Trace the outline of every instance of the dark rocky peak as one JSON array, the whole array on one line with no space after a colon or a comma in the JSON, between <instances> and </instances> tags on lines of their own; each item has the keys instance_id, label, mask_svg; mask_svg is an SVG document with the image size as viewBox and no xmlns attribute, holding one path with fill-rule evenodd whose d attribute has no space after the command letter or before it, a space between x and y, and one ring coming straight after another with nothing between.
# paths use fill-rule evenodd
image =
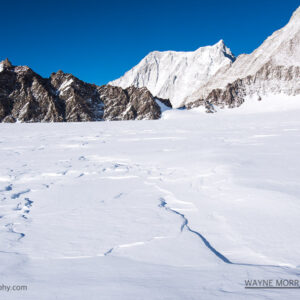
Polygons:
<instances>
[{"instance_id":1,"label":"dark rocky peak","mask_svg":"<svg viewBox=\"0 0 300 300\"><path fill-rule=\"evenodd\" d=\"M49 79L53 88L57 90L57 91L61 96L70 92L70 91L78 93L82 95L86 94L88 91L89 95L91 93L96 93L97 89L95 85L87 83L81 80L73 75L69 73L64 73L63 71L59 70L58 72L54 73L52 73Z\"/></svg>"},{"instance_id":2,"label":"dark rocky peak","mask_svg":"<svg viewBox=\"0 0 300 300\"><path fill-rule=\"evenodd\" d=\"M97 87L91 84L82 81L76 77L71 74L59 70L58 72L52 73L49 79L50 83L52 87L55 91L57 96L63 105L64 109L64 116L67 121L77 122L82 121L97 121L102 120L103 114L103 103L98 92Z\"/></svg>"},{"instance_id":3,"label":"dark rocky peak","mask_svg":"<svg viewBox=\"0 0 300 300\"><path fill-rule=\"evenodd\" d=\"M98 87L100 97L104 104L104 114L103 118L106 120L125 120L158 119L161 115L161 111L159 106L150 92L145 88L137 88L132 86L126 89L123 89L119 87L108 85Z\"/></svg>"},{"instance_id":4,"label":"dark rocky peak","mask_svg":"<svg viewBox=\"0 0 300 300\"><path fill-rule=\"evenodd\" d=\"M54 87L58 89L63 85L64 86L69 86L72 82L76 81L80 81L76 77L71 74L67 73L65 73L61 70L60 70L55 73L52 73L50 77L50 80Z\"/></svg>"},{"instance_id":5,"label":"dark rocky peak","mask_svg":"<svg viewBox=\"0 0 300 300\"><path fill-rule=\"evenodd\" d=\"M14 67L10 67L8 71L0 72L0 121L5 122L14 122L18 121L25 122L39 122L62 121L63 119L60 115L59 110L59 106L57 105L56 98L49 87L47 79L45 79L26 66L18 66Z\"/></svg>"},{"instance_id":6,"label":"dark rocky peak","mask_svg":"<svg viewBox=\"0 0 300 300\"><path fill-rule=\"evenodd\" d=\"M3 71L4 69L8 69L13 67L11 63L8 59L7 57L6 59L0 62L0 72L2 67Z\"/></svg>"},{"instance_id":7,"label":"dark rocky peak","mask_svg":"<svg viewBox=\"0 0 300 300\"><path fill-rule=\"evenodd\" d=\"M17 74L21 73L25 73L33 75L36 74L34 75L40 76L37 74L31 69L27 66L16 66L12 65L12 63L6 57L6 59L0 62L0 72L3 71L11 71L16 73Z\"/></svg>"},{"instance_id":8,"label":"dark rocky peak","mask_svg":"<svg viewBox=\"0 0 300 300\"><path fill-rule=\"evenodd\" d=\"M0 83L0 122L64 122L98 121L105 120L115 120L156 119L161 116L161 110L155 99L149 91L145 88L138 88L132 87L124 89L107 85L102 86L98 86L84 82L71 74L59 70L48 78L43 78L27 66L12 66L7 59L6 61L1 62Z\"/></svg>"}]
</instances>

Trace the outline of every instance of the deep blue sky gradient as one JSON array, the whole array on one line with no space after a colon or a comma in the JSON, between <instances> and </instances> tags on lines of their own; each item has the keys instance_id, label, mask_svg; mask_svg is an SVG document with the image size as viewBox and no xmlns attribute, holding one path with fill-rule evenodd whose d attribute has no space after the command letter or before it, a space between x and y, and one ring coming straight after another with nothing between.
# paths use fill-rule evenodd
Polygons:
<instances>
[{"instance_id":1,"label":"deep blue sky gradient","mask_svg":"<svg viewBox=\"0 0 300 300\"><path fill-rule=\"evenodd\" d=\"M0 26L0 60L7 57L16 65L27 65L46 78L53 72L61 69L65 72L71 73L83 80L91 83L102 84L117 78L140 61L145 55L154 50L166 50L189 51L194 50L201 46L211 45L222 39L235 55L243 53L249 53L259 46L267 36L287 23L293 12L300 4L299 0L229 0L225 1L217 0L152 0L148 1L126 0L99 1L93 0L51 0L0 0L1 7Z\"/></svg>"}]
</instances>

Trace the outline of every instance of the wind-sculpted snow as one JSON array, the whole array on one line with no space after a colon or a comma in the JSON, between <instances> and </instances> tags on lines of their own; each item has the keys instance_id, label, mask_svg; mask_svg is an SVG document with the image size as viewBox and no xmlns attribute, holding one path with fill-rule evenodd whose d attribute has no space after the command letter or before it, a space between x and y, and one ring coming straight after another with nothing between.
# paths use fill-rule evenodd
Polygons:
<instances>
[{"instance_id":1,"label":"wind-sculpted snow","mask_svg":"<svg viewBox=\"0 0 300 300\"><path fill-rule=\"evenodd\" d=\"M5 299L97 299L298 299L299 290L249 290L244 288L246 279L299 279L300 231L299 221L300 205L299 165L300 135L299 106L292 106L286 111L280 111L276 110L259 114L253 110L209 115L196 111L165 110L162 121L41 124L0 124L0 154L2 159L0 170L0 272L5 280L4 284L27 284L27 292L5 293Z\"/></svg>"}]
</instances>

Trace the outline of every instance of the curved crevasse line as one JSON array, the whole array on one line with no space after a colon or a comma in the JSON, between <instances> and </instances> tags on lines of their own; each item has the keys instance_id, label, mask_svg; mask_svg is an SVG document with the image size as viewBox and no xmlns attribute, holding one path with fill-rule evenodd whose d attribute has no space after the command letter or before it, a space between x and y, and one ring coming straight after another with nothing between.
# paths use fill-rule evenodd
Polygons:
<instances>
[{"instance_id":1,"label":"curved crevasse line","mask_svg":"<svg viewBox=\"0 0 300 300\"><path fill-rule=\"evenodd\" d=\"M159 236L161 237L153 237L144 241L140 241L127 244L123 244L117 245L111 248L104 253L102 254L98 254L101 256L105 256L109 255L113 252L114 252L119 249L123 248L132 247L143 245L151 242L158 239L167 238L163 236Z\"/></svg>"},{"instance_id":2,"label":"curved crevasse line","mask_svg":"<svg viewBox=\"0 0 300 300\"><path fill-rule=\"evenodd\" d=\"M195 235L202 240L202 241L207 248L221 260L225 263L230 264L237 264L232 262L225 256L213 247L205 237L199 232L192 229L191 228L188 224L188 220L185 216L185 215L167 206L167 203L163 197L162 196L159 200L160 202L159 207L163 208L168 211L178 215L179 216L183 219L183 222L181 226L181 232L186 228L187 230ZM146 183L153 186L159 190L161 192L163 192L167 194L171 194L170 192L165 190L161 188L155 184L151 183Z\"/></svg>"},{"instance_id":3,"label":"curved crevasse line","mask_svg":"<svg viewBox=\"0 0 300 300\"><path fill-rule=\"evenodd\" d=\"M25 237L25 233L20 232L16 232L14 229L14 223L9 223L4 226L8 228L8 232L19 235L19 238L16 240L19 241L23 238Z\"/></svg>"},{"instance_id":4,"label":"curved crevasse line","mask_svg":"<svg viewBox=\"0 0 300 300\"><path fill-rule=\"evenodd\" d=\"M4 251L0 250L0 253L7 254L24 255L22 253L11 251Z\"/></svg>"},{"instance_id":5,"label":"curved crevasse line","mask_svg":"<svg viewBox=\"0 0 300 300\"><path fill-rule=\"evenodd\" d=\"M110 254L111 254L114 249L115 248L111 248L103 254L105 255L103 256L106 256Z\"/></svg>"},{"instance_id":6,"label":"curved crevasse line","mask_svg":"<svg viewBox=\"0 0 300 300\"><path fill-rule=\"evenodd\" d=\"M24 190L20 192L15 193L11 195L11 199L17 199L22 195L30 192L32 190L28 189L25 189L27 190Z\"/></svg>"},{"instance_id":7,"label":"curved crevasse line","mask_svg":"<svg viewBox=\"0 0 300 300\"><path fill-rule=\"evenodd\" d=\"M233 264L230 260L214 248L204 236L200 233L190 228L188 224L188 220L185 216L185 215L179 212L168 207L167 206L167 202L162 198L160 198L160 202L159 207L161 207L168 211L169 211L180 216L183 220L183 222L181 226L181 231L183 231L185 227L189 232L190 232L198 236L203 242L208 249L212 252L220 259L224 262L229 264Z\"/></svg>"},{"instance_id":8,"label":"curved crevasse line","mask_svg":"<svg viewBox=\"0 0 300 300\"><path fill-rule=\"evenodd\" d=\"M23 221L28 219L27 215L29 214L31 208L34 201L30 200L28 197L24 197L23 201L17 203L15 207L12 208L12 211L16 212L23 211L20 215L19 213L14 214L15 218L22 218ZM28 188L22 191L15 193L14 192L13 185L11 182L9 185L5 187L5 188L2 192L9 192L13 194L9 195L11 200L19 200L20 197L25 194L29 193L32 189ZM11 222L4 225L8 232L13 234L18 237L14 240L18 242L20 241L27 235L23 232L16 231L15 228L15 222ZM1 216L0 215L0 219L5 217L5 215ZM0 253L4 253L5 251L0 250ZM8 199L9 197L8 195L6 199ZM20 224L19 222L16 224Z\"/></svg>"},{"instance_id":9,"label":"curved crevasse line","mask_svg":"<svg viewBox=\"0 0 300 300\"><path fill-rule=\"evenodd\" d=\"M164 208L165 210L180 216L183 220L183 222L181 226L181 233L185 227L188 231L194 234L200 238L208 249L226 264L242 266L253 267L267 267L278 268L284 270L291 270L291 268L289 267L281 266L277 265L257 264L243 263L233 262L231 261L225 256L213 247L207 239L200 233L190 228L188 224L188 220L185 216L185 215L167 206L167 203L164 198L159 198L160 202L159 207Z\"/></svg>"},{"instance_id":10,"label":"curved crevasse line","mask_svg":"<svg viewBox=\"0 0 300 300\"><path fill-rule=\"evenodd\" d=\"M205 246L216 256L222 261L227 264L232 265L251 267L262 267L275 268L283 270L290 272L290 271L294 271L292 267L285 266L266 264L255 264L245 263L233 262L211 245L211 243L199 232L193 229L188 225L189 221L185 215L167 206L167 203L162 196L159 200L160 202L159 207L163 208L167 211L175 214L181 217L183 221L180 228L181 232L185 229L196 236L201 239ZM166 195L173 195L173 193L167 190L163 189L153 182L148 182L146 179L145 183L149 185L153 186L158 190ZM102 255L106 256L109 255L119 247L117 246L112 248L111 248Z\"/></svg>"},{"instance_id":11,"label":"curved crevasse line","mask_svg":"<svg viewBox=\"0 0 300 300\"><path fill-rule=\"evenodd\" d=\"M186 224L187 229L191 232L195 234L202 239L202 240L206 246L208 248L218 257L224 262L230 264L235 264L232 262L226 257L218 251L212 246L211 245L205 237L198 232L193 230L187 225Z\"/></svg>"}]
</instances>

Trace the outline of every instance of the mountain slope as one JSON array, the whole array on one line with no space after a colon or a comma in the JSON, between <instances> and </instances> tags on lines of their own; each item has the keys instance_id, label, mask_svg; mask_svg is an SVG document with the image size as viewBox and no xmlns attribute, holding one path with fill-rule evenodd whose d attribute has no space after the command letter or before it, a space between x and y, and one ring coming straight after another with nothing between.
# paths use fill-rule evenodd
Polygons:
<instances>
[{"instance_id":1,"label":"mountain slope","mask_svg":"<svg viewBox=\"0 0 300 300\"><path fill-rule=\"evenodd\" d=\"M231 65L235 58L229 49L225 45L222 39L216 44L212 46L202 47L193 52L186 52L166 51L162 52L156 51L150 53L136 66L130 70L122 77L109 83L109 84L126 88L132 85L138 87L147 87L154 96L169 99L173 107L177 107L181 106L184 99L189 95L196 91L198 87L204 85L220 68Z\"/></svg>"},{"instance_id":2,"label":"mountain slope","mask_svg":"<svg viewBox=\"0 0 300 300\"><path fill-rule=\"evenodd\" d=\"M150 92L145 88L140 89L133 87L125 89L108 85L100 86L86 83L80 80L71 74L67 74L61 71L54 73L47 79L40 76L27 66L13 66L7 59L0 63L0 122L78 122L85 121L151 119L158 119L161 115L160 101L152 96Z\"/></svg>"},{"instance_id":3,"label":"mountain slope","mask_svg":"<svg viewBox=\"0 0 300 300\"><path fill-rule=\"evenodd\" d=\"M184 100L188 107L192 107L200 105L206 102L221 105L227 105L232 107L240 105L245 99L245 97L256 95L260 99L262 95L267 95L283 93L289 95L295 95L300 93L300 73L299 69L300 65L300 6L294 13L287 25L281 29L275 32L265 40L263 44L249 55L244 54L239 56L233 64L225 67L217 72L208 82L205 86L199 87L197 91L193 93Z\"/></svg>"}]
</instances>

